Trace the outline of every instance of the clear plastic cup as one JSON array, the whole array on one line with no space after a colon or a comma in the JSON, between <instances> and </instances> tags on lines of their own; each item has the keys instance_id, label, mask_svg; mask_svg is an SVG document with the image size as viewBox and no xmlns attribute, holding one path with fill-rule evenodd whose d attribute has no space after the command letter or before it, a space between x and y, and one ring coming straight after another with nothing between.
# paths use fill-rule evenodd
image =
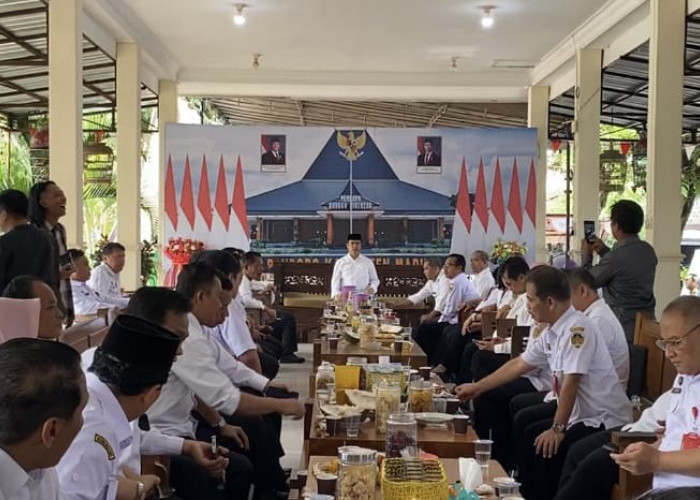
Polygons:
<instances>
[{"instance_id":1,"label":"clear plastic cup","mask_svg":"<svg viewBox=\"0 0 700 500\"><path fill-rule=\"evenodd\" d=\"M361 414L359 413L350 413L344 417L346 429L347 437L358 437L359 433Z\"/></svg>"},{"instance_id":2,"label":"clear plastic cup","mask_svg":"<svg viewBox=\"0 0 700 500\"><path fill-rule=\"evenodd\" d=\"M486 439L481 439L474 441L475 449L475 458L477 462L482 469L488 469L490 458L491 460L491 454L493 441Z\"/></svg>"}]
</instances>

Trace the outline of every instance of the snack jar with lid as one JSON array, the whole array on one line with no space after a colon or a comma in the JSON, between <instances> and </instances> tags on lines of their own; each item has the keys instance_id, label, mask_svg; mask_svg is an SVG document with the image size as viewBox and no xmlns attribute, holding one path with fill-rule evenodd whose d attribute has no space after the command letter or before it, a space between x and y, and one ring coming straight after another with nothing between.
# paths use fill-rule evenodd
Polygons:
<instances>
[{"instance_id":1,"label":"snack jar with lid","mask_svg":"<svg viewBox=\"0 0 700 500\"><path fill-rule=\"evenodd\" d=\"M431 382L420 380L412 381L409 387L408 402L409 411L414 413L429 412L433 411L433 388Z\"/></svg>"},{"instance_id":2,"label":"snack jar with lid","mask_svg":"<svg viewBox=\"0 0 700 500\"><path fill-rule=\"evenodd\" d=\"M417 442L417 423L415 417L412 413L395 413L389 415L387 419L386 444L386 458L407 458L417 456L418 451Z\"/></svg>"},{"instance_id":3,"label":"snack jar with lid","mask_svg":"<svg viewBox=\"0 0 700 500\"><path fill-rule=\"evenodd\" d=\"M378 329L376 318L370 315L363 315L360 319L359 331L360 341L360 348L370 348L374 342Z\"/></svg>"},{"instance_id":4,"label":"snack jar with lid","mask_svg":"<svg viewBox=\"0 0 700 500\"><path fill-rule=\"evenodd\" d=\"M335 384L335 369L334 365L328 362L324 361L319 366L317 370L316 379L316 390L320 389L325 390L329 388L327 384Z\"/></svg>"},{"instance_id":5,"label":"snack jar with lid","mask_svg":"<svg viewBox=\"0 0 700 500\"><path fill-rule=\"evenodd\" d=\"M336 488L336 500L374 500L375 496L377 480L377 472L376 451L354 446L344 446L338 448L339 467Z\"/></svg>"},{"instance_id":6,"label":"snack jar with lid","mask_svg":"<svg viewBox=\"0 0 700 500\"><path fill-rule=\"evenodd\" d=\"M386 432L387 421L389 414L399 413L400 405L401 390L399 384L388 381L383 381L374 385L375 399L376 408L375 415L376 431L382 434Z\"/></svg>"}]
</instances>

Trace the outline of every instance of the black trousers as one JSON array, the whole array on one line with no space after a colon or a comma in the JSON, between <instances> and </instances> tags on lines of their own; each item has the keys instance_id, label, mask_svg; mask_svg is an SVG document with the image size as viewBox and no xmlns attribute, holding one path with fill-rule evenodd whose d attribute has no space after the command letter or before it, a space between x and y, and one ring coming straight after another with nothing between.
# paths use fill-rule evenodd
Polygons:
<instances>
[{"instance_id":1,"label":"black trousers","mask_svg":"<svg viewBox=\"0 0 700 500\"><path fill-rule=\"evenodd\" d=\"M461 358L456 376L456 384L469 383L475 380L474 374L472 370L472 366L474 357L479 351L478 347L474 343L470 342L466 344L461 353ZM472 332L473 338L481 338L481 331L477 332Z\"/></svg>"},{"instance_id":2,"label":"black trousers","mask_svg":"<svg viewBox=\"0 0 700 500\"><path fill-rule=\"evenodd\" d=\"M556 494L565 458L570 448L579 441L602 430L604 426L596 427L587 427L582 423L576 424L567 429L564 439L560 445L557 453L552 458L546 458L535 453L535 440L542 432L551 427L551 420L545 420L529 425L525 432L524 441L528 446L523 463L519 464L519 479L522 484L521 489L522 495L529 500L552 500ZM605 497L588 497L592 498L607 498Z\"/></svg>"},{"instance_id":3,"label":"black trousers","mask_svg":"<svg viewBox=\"0 0 700 500\"><path fill-rule=\"evenodd\" d=\"M513 452L513 438L512 425L509 410L509 404L512 398L523 393L536 391L528 379L522 377L518 379L481 395L474 400L474 428L481 439L488 439L490 435L493 441L492 450L492 457L500 462L506 471L514 469Z\"/></svg>"},{"instance_id":4,"label":"black trousers","mask_svg":"<svg viewBox=\"0 0 700 500\"><path fill-rule=\"evenodd\" d=\"M272 335L282 343L282 356L294 354L298 350L297 342L296 321L293 315L278 310L278 317L273 326L273 330Z\"/></svg>"},{"instance_id":5,"label":"black trousers","mask_svg":"<svg viewBox=\"0 0 700 500\"><path fill-rule=\"evenodd\" d=\"M247 500L251 483L251 479L253 472L253 465L250 460L243 455L231 450L227 456L229 463L226 473L226 481L223 485L220 479L212 478L207 472L192 459L186 456L172 456L170 463L170 478L171 486L175 489L177 496L183 500L200 500L204 498L216 500ZM233 449L226 444L226 448Z\"/></svg>"},{"instance_id":6,"label":"black trousers","mask_svg":"<svg viewBox=\"0 0 700 500\"><path fill-rule=\"evenodd\" d=\"M455 375L459 373L465 348L472 344L472 340L477 338L477 334L469 333L463 336L461 330L461 326L458 322L457 324L447 326L443 331L442 336L437 351L437 355L438 363L442 364L447 370L447 372Z\"/></svg>"},{"instance_id":7,"label":"black trousers","mask_svg":"<svg viewBox=\"0 0 700 500\"><path fill-rule=\"evenodd\" d=\"M426 353L428 364L435 367L439 362L437 358L439 345L444 331L450 324L446 322L433 322L431 323L424 323L422 324L412 332L414 340L418 343L422 350Z\"/></svg>"},{"instance_id":8,"label":"black trousers","mask_svg":"<svg viewBox=\"0 0 700 500\"><path fill-rule=\"evenodd\" d=\"M270 356L277 360L283 355L283 347L281 341L277 338L273 336L274 332L273 334L269 334L264 337L259 343L261 350Z\"/></svg>"},{"instance_id":9,"label":"black trousers","mask_svg":"<svg viewBox=\"0 0 700 500\"><path fill-rule=\"evenodd\" d=\"M286 490L286 478L279 463L280 449L279 440L275 435L275 431L266 421L263 417L245 417L233 415L224 417L228 424L242 427L247 434L250 445L250 450L241 450L234 441L226 438L218 438L221 444L246 456L252 464L252 473L248 476L255 486L255 499L265 499L271 497L275 490ZM201 421L197 428L197 438L208 442L216 430Z\"/></svg>"},{"instance_id":10,"label":"black trousers","mask_svg":"<svg viewBox=\"0 0 700 500\"><path fill-rule=\"evenodd\" d=\"M566 456L557 493L554 500L585 500L593 498L609 498L613 487L619 477L619 468L610 456L610 452L601 447L609 442L612 429L596 433L582 439L571 446Z\"/></svg>"},{"instance_id":11,"label":"black trousers","mask_svg":"<svg viewBox=\"0 0 700 500\"><path fill-rule=\"evenodd\" d=\"M279 364L278 359L273 356L269 354L261 347L261 349L258 353L261 365L262 373L265 377L271 380L275 378L279 371Z\"/></svg>"},{"instance_id":12,"label":"black trousers","mask_svg":"<svg viewBox=\"0 0 700 500\"><path fill-rule=\"evenodd\" d=\"M510 360L510 354L498 354L491 351L483 350L478 350L478 348L473 353L471 360L471 370L474 381L478 381L496 371Z\"/></svg>"},{"instance_id":13,"label":"black trousers","mask_svg":"<svg viewBox=\"0 0 700 500\"><path fill-rule=\"evenodd\" d=\"M512 424L513 448L510 458L514 464L524 463L530 450L530 443L526 442L525 432L530 425L539 423L539 428L543 431L551 427L557 407L556 401L545 403L544 400L545 392L532 392L519 395L511 399L509 406Z\"/></svg>"}]
</instances>

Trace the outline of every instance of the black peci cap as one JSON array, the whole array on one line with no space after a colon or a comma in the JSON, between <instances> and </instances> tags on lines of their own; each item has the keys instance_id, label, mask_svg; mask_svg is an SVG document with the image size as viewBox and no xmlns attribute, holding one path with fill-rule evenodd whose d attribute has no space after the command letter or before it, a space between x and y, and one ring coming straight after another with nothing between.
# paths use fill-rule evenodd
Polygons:
<instances>
[{"instance_id":1,"label":"black peci cap","mask_svg":"<svg viewBox=\"0 0 700 500\"><path fill-rule=\"evenodd\" d=\"M362 238L360 234L358 233L352 233L348 235L347 241L358 241L362 242Z\"/></svg>"}]
</instances>

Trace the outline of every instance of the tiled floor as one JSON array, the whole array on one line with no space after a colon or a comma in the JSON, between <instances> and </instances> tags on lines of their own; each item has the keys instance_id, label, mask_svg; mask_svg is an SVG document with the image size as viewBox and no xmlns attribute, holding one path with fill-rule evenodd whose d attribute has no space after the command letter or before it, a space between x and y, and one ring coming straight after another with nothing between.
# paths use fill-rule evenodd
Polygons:
<instances>
[{"instance_id":1,"label":"tiled floor","mask_svg":"<svg viewBox=\"0 0 700 500\"><path fill-rule=\"evenodd\" d=\"M308 378L312 368L312 344L300 344L297 354L305 358L306 362L302 364L284 364L280 365L280 371L277 377L279 380L288 384L291 390L298 392L302 401L308 399ZM297 420L293 420L289 418L285 418L283 422L282 431L282 444L286 454L281 460L282 467L289 467L296 471L300 465L303 442L303 419Z\"/></svg>"}]
</instances>

